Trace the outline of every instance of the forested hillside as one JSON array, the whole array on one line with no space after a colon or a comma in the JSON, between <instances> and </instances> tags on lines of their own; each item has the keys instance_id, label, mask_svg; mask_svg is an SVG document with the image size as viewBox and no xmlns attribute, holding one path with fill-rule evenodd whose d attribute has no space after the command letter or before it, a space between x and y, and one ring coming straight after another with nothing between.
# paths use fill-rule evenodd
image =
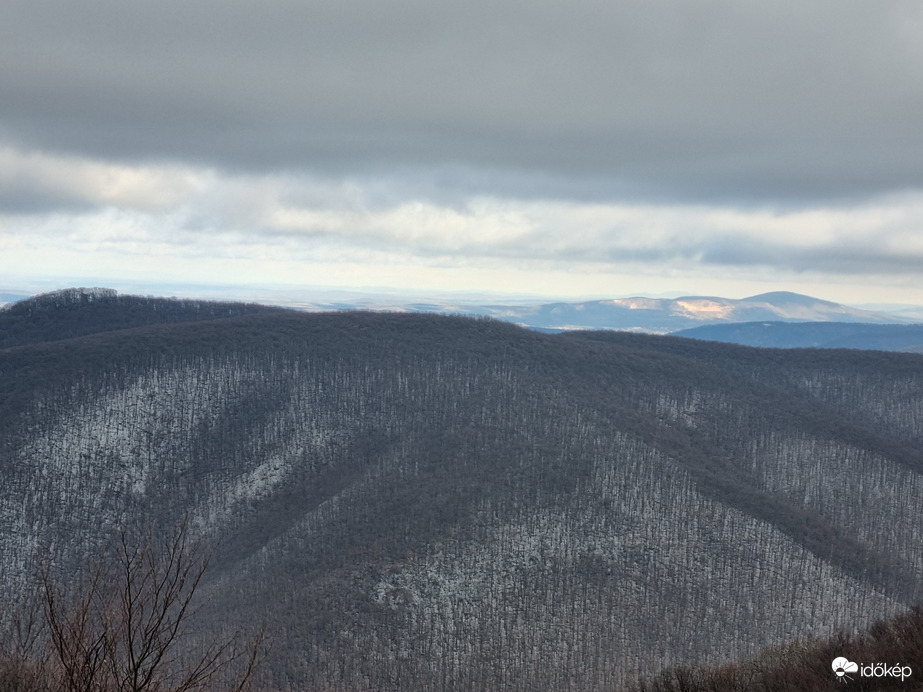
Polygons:
<instances>
[{"instance_id":1,"label":"forested hillside","mask_svg":"<svg viewBox=\"0 0 923 692\"><path fill-rule=\"evenodd\" d=\"M122 330L0 349L0 594L14 604L34 593L34 568L50 561L61 574L76 574L120 527L148 522L167 527L188 516L195 534L218 547L203 586L207 632L265 620L270 644L260 683L268 689L618 689L633 679L672 666L723 662L800 635L822 636L902 611L923 597L923 358L914 354L761 350L665 337L590 333L548 336L490 320L419 315L259 313ZM78 322L86 304L74 303L69 317Z\"/></svg>"},{"instance_id":2,"label":"forested hillside","mask_svg":"<svg viewBox=\"0 0 923 692\"><path fill-rule=\"evenodd\" d=\"M830 322L808 322L790 323L774 321L762 321L702 326L673 332L674 336L762 347L787 348L836 348L893 351L923 353L923 324L873 324Z\"/></svg>"},{"instance_id":3,"label":"forested hillside","mask_svg":"<svg viewBox=\"0 0 923 692\"><path fill-rule=\"evenodd\" d=\"M154 298L119 294L112 289L96 288L76 288L43 294L0 308L0 349L144 326L216 319L260 312L277 312L282 309L253 304Z\"/></svg>"}]
</instances>

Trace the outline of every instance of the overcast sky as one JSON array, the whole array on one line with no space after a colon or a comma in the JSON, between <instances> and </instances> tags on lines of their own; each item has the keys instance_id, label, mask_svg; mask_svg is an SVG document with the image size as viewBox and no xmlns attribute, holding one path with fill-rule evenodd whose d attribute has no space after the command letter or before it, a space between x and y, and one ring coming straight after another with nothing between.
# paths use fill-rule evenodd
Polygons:
<instances>
[{"instance_id":1,"label":"overcast sky","mask_svg":"<svg viewBox=\"0 0 923 692\"><path fill-rule=\"evenodd\" d=\"M385 286L426 291L488 291L566 296L692 293L738 297L770 290L793 290L843 302L923 302L923 4L917 0L806 0L548 1L197 0L142 2L119 0L0 0L0 288L46 278L119 287L119 282L282 284L341 287Z\"/></svg>"}]
</instances>

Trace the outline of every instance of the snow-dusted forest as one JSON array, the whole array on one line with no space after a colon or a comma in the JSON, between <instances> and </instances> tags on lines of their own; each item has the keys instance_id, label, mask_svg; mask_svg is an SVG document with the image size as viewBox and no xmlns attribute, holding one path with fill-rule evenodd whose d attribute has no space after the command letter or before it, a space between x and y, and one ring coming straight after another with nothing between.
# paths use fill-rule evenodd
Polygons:
<instances>
[{"instance_id":1,"label":"snow-dusted forest","mask_svg":"<svg viewBox=\"0 0 923 692\"><path fill-rule=\"evenodd\" d=\"M668 666L730 660L795 637L826 634L902 611L923 596L923 356L844 351L773 351L631 334L539 334L490 320L395 314L305 314L256 308L216 311L185 321L182 303L73 294L37 302L45 327L30 333L27 315L16 313L18 341L0 351L0 591L9 604L27 603L43 562L63 574L79 574L123 526L170 527L186 517L195 534L216 549L203 585L200 632L265 621L270 644L259 680L271 689L614 689ZM79 335L54 333L55 319L83 325ZM180 317L147 319L168 307Z\"/></svg>"}]
</instances>

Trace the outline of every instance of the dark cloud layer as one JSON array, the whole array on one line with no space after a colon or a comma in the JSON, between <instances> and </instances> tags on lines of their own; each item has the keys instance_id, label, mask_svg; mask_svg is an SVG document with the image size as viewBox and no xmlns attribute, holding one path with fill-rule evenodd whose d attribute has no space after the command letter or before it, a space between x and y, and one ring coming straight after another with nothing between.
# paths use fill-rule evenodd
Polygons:
<instances>
[{"instance_id":1,"label":"dark cloud layer","mask_svg":"<svg viewBox=\"0 0 923 692\"><path fill-rule=\"evenodd\" d=\"M454 171L453 185L516 194L761 202L832 200L923 187L923 6L913 0L744 3L736 0L689 2L432 2L348 0L316 2L278 0L127 3L121 0L23 2L0 1L0 139L17 146L124 160L174 159L242 170L307 169L340 175L403 171L409 178L434 169Z\"/></svg>"}]
</instances>

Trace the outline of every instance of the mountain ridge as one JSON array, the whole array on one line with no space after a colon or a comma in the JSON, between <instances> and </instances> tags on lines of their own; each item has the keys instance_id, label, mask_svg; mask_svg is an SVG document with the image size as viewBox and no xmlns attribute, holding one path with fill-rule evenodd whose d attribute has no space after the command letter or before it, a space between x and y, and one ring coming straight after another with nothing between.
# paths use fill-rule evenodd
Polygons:
<instances>
[{"instance_id":1,"label":"mountain ridge","mask_svg":"<svg viewBox=\"0 0 923 692\"><path fill-rule=\"evenodd\" d=\"M219 319L260 312L277 312L283 308L246 303L222 301L184 300L119 294L115 289L94 287L90 288L69 288L36 295L0 308L0 349L157 324L166 324Z\"/></svg>"},{"instance_id":2,"label":"mountain ridge","mask_svg":"<svg viewBox=\"0 0 923 692\"><path fill-rule=\"evenodd\" d=\"M656 299L639 297L568 303L553 303L536 306L486 306L476 311L525 326L562 331L586 329L608 329L662 333L669 333L705 324L767 320L800 322L805 321L829 321L879 323L906 323L905 319L882 313L858 309L796 293L780 291L761 294L741 299L701 296L686 296L670 299Z\"/></svg>"},{"instance_id":3,"label":"mountain ridge","mask_svg":"<svg viewBox=\"0 0 923 692\"><path fill-rule=\"evenodd\" d=\"M367 297L350 301L341 298L334 302L293 300L292 296L280 297L277 307L316 312L350 310L478 315L491 317L531 328L553 332L580 329L610 329L656 333L670 333L700 325L755 321L837 321L851 323L906 324L914 322L911 318L884 312L860 309L788 291L774 291L737 299L709 296L688 295L675 298L650 298L641 296L574 302L558 301L546 303L520 302L513 304L486 304L469 301L455 303L448 300L423 302L387 296ZM67 289L31 299L83 290L107 291L112 289ZM210 301L184 299L179 302L190 305L218 304ZM139 296L119 295L118 299L148 300ZM268 309L271 303L265 296L262 305ZM247 304L251 309L257 309L256 304ZM225 306L241 304L224 302Z\"/></svg>"},{"instance_id":4,"label":"mountain ridge","mask_svg":"<svg viewBox=\"0 0 923 692\"><path fill-rule=\"evenodd\" d=\"M822 322L789 323L760 321L726 324L716 324L680 330L671 334L675 336L759 347L784 348L841 348L871 350L900 351L911 353L923 353L923 324L881 324Z\"/></svg>"},{"instance_id":5,"label":"mountain ridge","mask_svg":"<svg viewBox=\"0 0 923 692\"><path fill-rule=\"evenodd\" d=\"M320 314L281 311L108 331L0 350L0 554L0 592L22 591L43 544L74 571L117 524L143 516L165 526L186 515L202 539L218 539L205 612L216 628L269 617L276 639L262 683L265 687L380 689L617 689L633 678L675 664L720 662L799 635L821 634L900 611L923 596L923 563L906 510L923 500L919 421L923 419L923 366L918 356L875 352L781 351L620 332L542 334L490 319L359 312ZM829 484L845 473L850 484Z\"/></svg>"}]
</instances>

